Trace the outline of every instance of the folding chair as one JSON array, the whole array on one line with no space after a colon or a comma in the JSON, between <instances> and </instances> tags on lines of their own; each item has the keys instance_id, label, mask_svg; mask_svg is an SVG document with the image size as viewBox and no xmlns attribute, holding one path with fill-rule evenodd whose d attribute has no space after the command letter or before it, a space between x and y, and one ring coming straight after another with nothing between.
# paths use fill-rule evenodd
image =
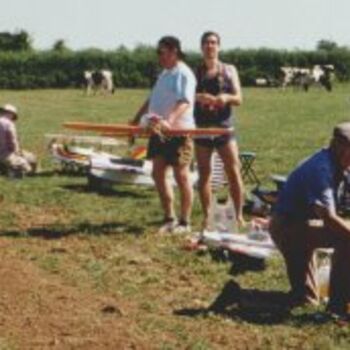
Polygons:
<instances>
[{"instance_id":1,"label":"folding chair","mask_svg":"<svg viewBox=\"0 0 350 350\"><path fill-rule=\"evenodd\" d=\"M239 157L240 157L241 165L241 172L243 181L247 179L249 181L250 181L258 186L260 185L260 181L257 176L254 169L254 164L256 157L256 153L252 152L240 152Z\"/></svg>"},{"instance_id":2,"label":"folding chair","mask_svg":"<svg viewBox=\"0 0 350 350\"><path fill-rule=\"evenodd\" d=\"M224 164L219 155L216 151L213 154L211 162L212 175L211 180L211 185L214 192L218 189L223 187L227 185L228 183L224 169Z\"/></svg>"}]
</instances>

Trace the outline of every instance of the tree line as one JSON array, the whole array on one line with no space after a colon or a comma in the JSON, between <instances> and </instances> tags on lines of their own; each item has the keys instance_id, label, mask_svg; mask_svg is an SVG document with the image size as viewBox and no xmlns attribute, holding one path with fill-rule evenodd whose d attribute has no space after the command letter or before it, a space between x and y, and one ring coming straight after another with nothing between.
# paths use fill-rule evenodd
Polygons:
<instances>
[{"instance_id":1,"label":"tree line","mask_svg":"<svg viewBox=\"0 0 350 350\"><path fill-rule=\"evenodd\" d=\"M159 72L155 47L141 45L131 50L124 47L107 51L96 49L90 49L75 51L69 49L63 40L58 40L50 50L40 51L32 49L30 36L26 32L22 31L16 34L0 33L0 88L24 89L31 88L55 88L78 87L83 84L83 74L84 70L109 69L113 72L116 87L143 88L152 86ZM350 49L346 47L339 47L336 43L325 40L319 41L315 50L281 50L264 48L256 49L235 49L222 51L221 57L223 61L236 65L243 85L247 86L254 85L256 78L261 77L278 80L280 73L280 66L312 67L317 64L334 64L338 81L348 81L350 77ZM195 71L200 64L202 56L197 52L187 52L185 59Z\"/></svg>"}]
</instances>

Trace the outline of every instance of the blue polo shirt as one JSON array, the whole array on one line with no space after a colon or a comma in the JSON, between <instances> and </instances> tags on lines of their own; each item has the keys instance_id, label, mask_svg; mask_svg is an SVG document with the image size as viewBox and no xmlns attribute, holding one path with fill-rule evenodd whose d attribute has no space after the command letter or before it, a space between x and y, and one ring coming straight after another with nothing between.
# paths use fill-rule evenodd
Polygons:
<instances>
[{"instance_id":1,"label":"blue polo shirt","mask_svg":"<svg viewBox=\"0 0 350 350\"><path fill-rule=\"evenodd\" d=\"M189 107L181 117L179 118L177 126L184 128L194 128L195 126L193 114L196 85L196 80L194 74L188 66L182 62L179 62L173 69L164 69L158 78L150 96L149 107L149 112L157 114L166 120L177 102L184 101L189 102Z\"/></svg>"},{"instance_id":2,"label":"blue polo shirt","mask_svg":"<svg viewBox=\"0 0 350 350\"><path fill-rule=\"evenodd\" d=\"M276 207L276 213L285 215L291 219L302 220L307 220L315 217L312 210L314 204L321 204L335 213L336 207L337 186L335 181L336 169L334 158L329 148L321 150L301 163L289 176L286 183L281 192Z\"/></svg>"}]
</instances>

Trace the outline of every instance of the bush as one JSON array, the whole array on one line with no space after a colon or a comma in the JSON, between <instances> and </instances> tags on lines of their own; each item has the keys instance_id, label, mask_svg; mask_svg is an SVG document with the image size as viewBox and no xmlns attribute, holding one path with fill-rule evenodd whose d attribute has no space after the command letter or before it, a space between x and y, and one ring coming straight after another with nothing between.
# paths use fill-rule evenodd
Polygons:
<instances>
[{"instance_id":1,"label":"bush","mask_svg":"<svg viewBox=\"0 0 350 350\"><path fill-rule=\"evenodd\" d=\"M103 69L109 69L113 71L115 84L119 87L138 88L144 88L151 87L155 81L159 70L155 49L148 46L139 46L133 50L129 50L123 47L113 51L104 51L97 49L91 49L79 51L61 50L54 50L37 52L31 51L9 52L0 52L0 88L22 89L31 88L52 88L81 87L84 70ZM257 77L263 76L277 79L281 65L311 67L316 64L333 64L336 69L336 73L340 81L350 80L350 50L346 48L335 48L331 50L299 51L274 50L264 48L260 49L241 49L229 50L222 52L221 57L223 61L237 65L243 85L252 85ZM201 61L201 55L196 52L188 52L185 59L195 71Z\"/></svg>"}]
</instances>

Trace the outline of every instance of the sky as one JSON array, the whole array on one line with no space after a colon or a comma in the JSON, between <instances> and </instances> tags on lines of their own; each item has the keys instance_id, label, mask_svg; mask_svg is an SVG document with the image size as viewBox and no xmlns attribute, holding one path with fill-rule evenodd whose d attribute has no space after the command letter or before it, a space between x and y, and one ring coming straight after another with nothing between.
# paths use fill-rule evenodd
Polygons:
<instances>
[{"instance_id":1,"label":"sky","mask_svg":"<svg viewBox=\"0 0 350 350\"><path fill-rule=\"evenodd\" d=\"M343 46L350 46L350 0L233 0L178 0L172 1L158 0L0 0L0 30L13 32L22 29L28 32L33 39L33 44L36 49L50 49L56 40L64 39L69 48L76 50L93 47L113 50L123 45L131 49L140 44L155 45L160 37L167 34L177 36L186 50L199 50L199 37L205 30L213 30L219 32L222 38L222 49L241 48L256 48L265 47L283 49L314 49L318 41L322 39L334 41Z\"/></svg>"}]
</instances>

